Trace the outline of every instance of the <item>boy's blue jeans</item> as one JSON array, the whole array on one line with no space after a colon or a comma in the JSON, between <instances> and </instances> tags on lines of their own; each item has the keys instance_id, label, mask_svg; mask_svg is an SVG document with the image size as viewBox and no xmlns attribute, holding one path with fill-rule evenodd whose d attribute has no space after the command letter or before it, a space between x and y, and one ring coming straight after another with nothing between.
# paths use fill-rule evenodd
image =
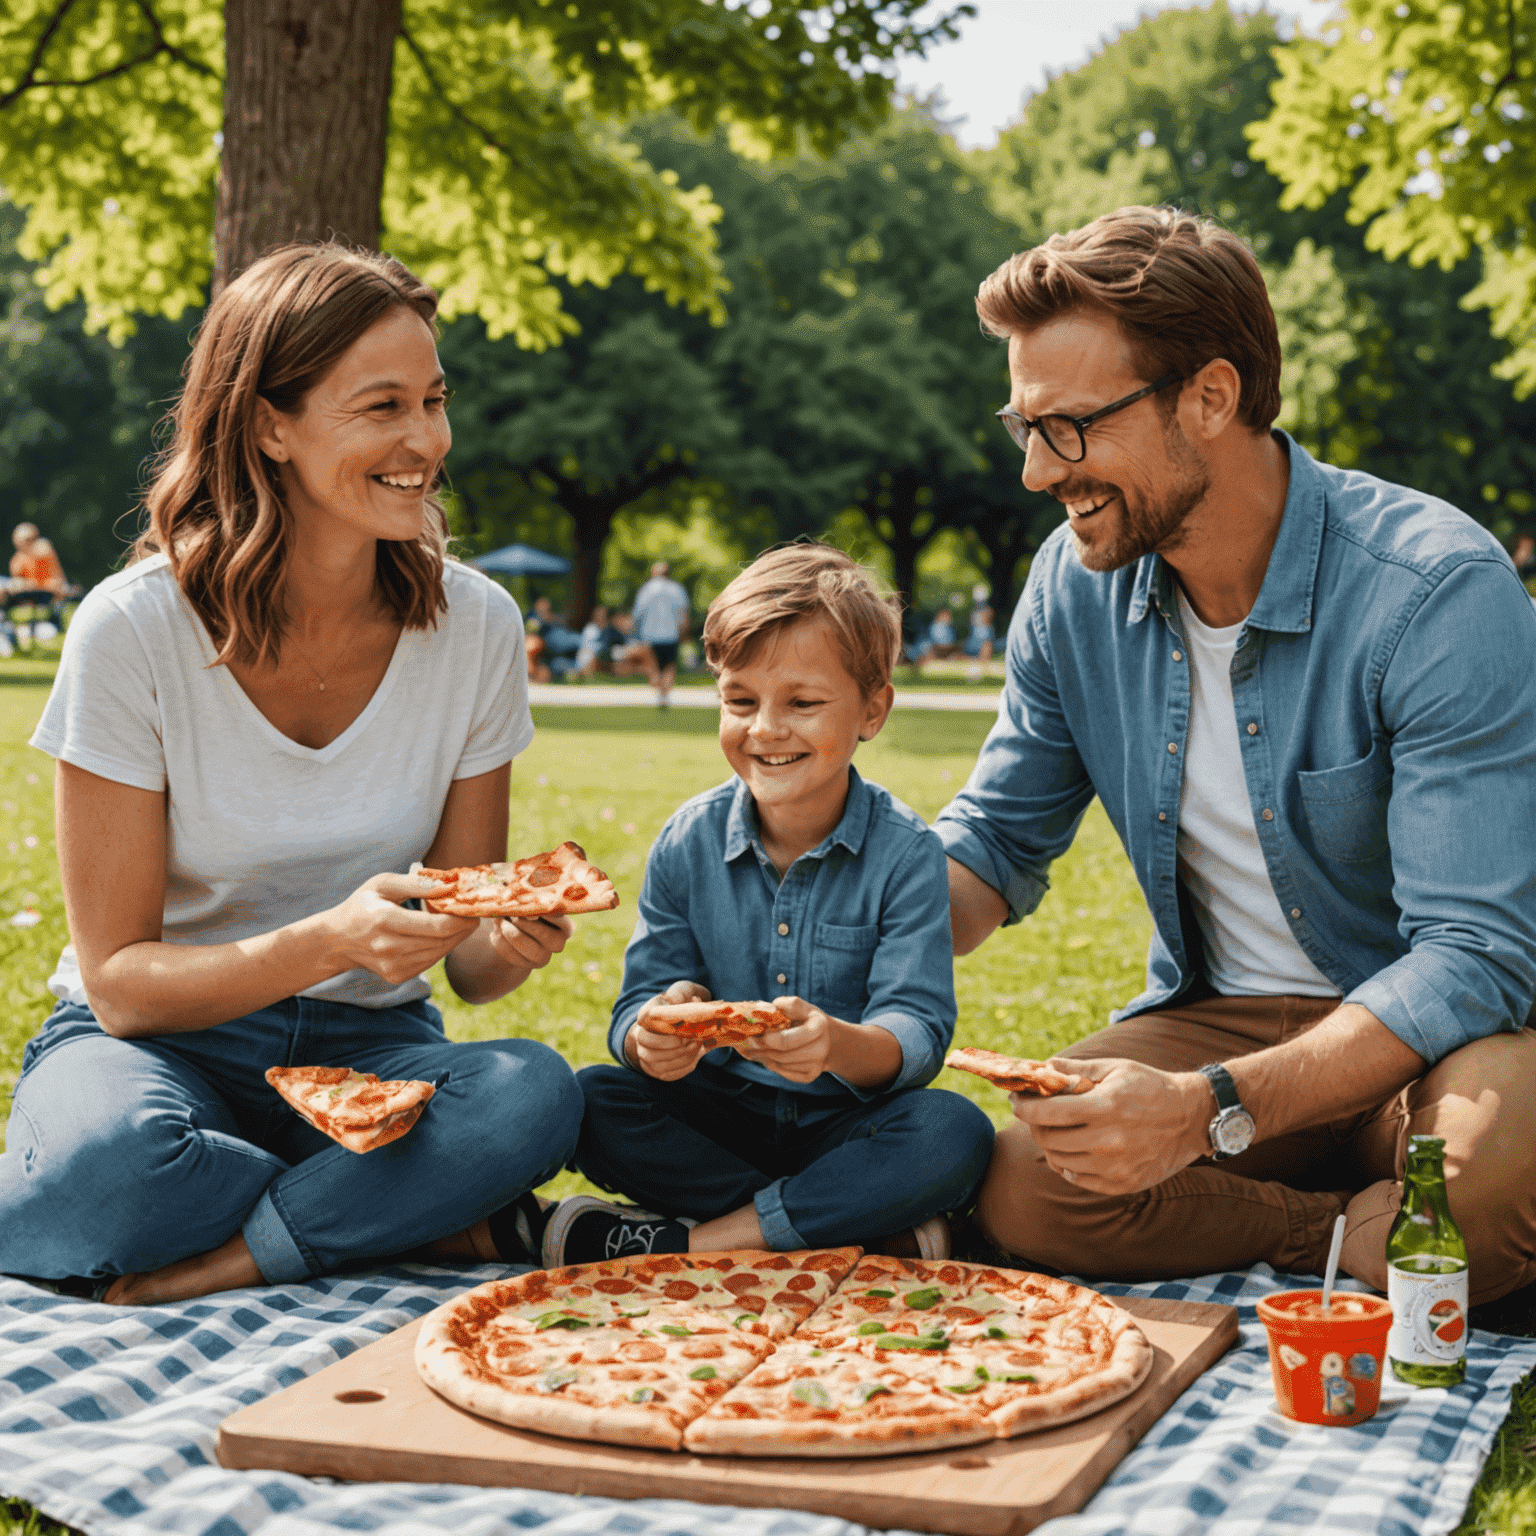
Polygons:
<instances>
[{"instance_id":1,"label":"boy's blue jeans","mask_svg":"<svg viewBox=\"0 0 1536 1536\"><path fill-rule=\"evenodd\" d=\"M450 1044L436 1009L423 1001L384 1011L297 997L207 1030L125 1041L106 1034L85 1006L62 1003L27 1046L0 1161L0 1271L50 1278L144 1272L213 1249L240 1231L269 1283L299 1281L354 1259L391 1255L463 1229L559 1171L574 1149L583 1105L573 1074L562 1058L539 1042L515 1039ZM437 1092L407 1136L363 1155L347 1151L301 1120L262 1079L267 1067L328 1064L434 1084Z\"/></svg>"},{"instance_id":2,"label":"boy's blue jeans","mask_svg":"<svg viewBox=\"0 0 1536 1536\"><path fill-rule=\"evenodd\" d=\"M988 1165L995 1133L986 1115L966 1098L944 1089L906 1089L860 1103L768 1088L701 1061L689 1075L669 1084L618 1066L590 1066L577 1074L587 1108L574 1163L595 1185L622 1193L657 1214L709 1220L749 1204L755 1205L765 1242L776 1251L866 1243L965 1205Z\"/></svg>"}]
</instances>

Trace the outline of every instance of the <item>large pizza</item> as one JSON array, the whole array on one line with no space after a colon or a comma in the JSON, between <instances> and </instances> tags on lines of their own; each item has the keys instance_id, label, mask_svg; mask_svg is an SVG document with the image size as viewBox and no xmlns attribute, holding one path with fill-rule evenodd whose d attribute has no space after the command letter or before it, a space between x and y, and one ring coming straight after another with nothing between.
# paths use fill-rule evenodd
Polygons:
<instances>
[{"instance_id":1,"label":"large pizza","mask_svg":"<svg viewBox=\"0 0 1536 1536\"><path fill-rule=\"evenodd\" d=\"M416 1364L427 1385L460 1408L519 1428L626 1445L738 1455L868 1456L967 1445L1070 1422L1135 1391L1150 1371L1153 1351L1131 1317L1095 1291L1039 1275L954 1261L933 1262L870 1256L845 1248L774 1254L757 1251L642 1256L536 1272L484 1284L428 1314L417 1337Z\"/></svg>"}]
</instances>

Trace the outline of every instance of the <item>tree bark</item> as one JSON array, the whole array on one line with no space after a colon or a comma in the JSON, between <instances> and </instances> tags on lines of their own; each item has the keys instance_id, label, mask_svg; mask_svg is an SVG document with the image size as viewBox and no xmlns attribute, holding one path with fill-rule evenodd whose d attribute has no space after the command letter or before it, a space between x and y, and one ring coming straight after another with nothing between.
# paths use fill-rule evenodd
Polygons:
<instances>
[{"instance_id":1,"label":"tree bark","mask_svg":"<svg viewBox=\"0 0 1536 1536\"><path fill-rule=\"evenodd\" d=\"M216 208L214 293L271 247L295 240L340 239L372 250L378 244L393 54L401 17L401 0L226 0L226 77L221 168Z\"/></svg>"}]
</instances>

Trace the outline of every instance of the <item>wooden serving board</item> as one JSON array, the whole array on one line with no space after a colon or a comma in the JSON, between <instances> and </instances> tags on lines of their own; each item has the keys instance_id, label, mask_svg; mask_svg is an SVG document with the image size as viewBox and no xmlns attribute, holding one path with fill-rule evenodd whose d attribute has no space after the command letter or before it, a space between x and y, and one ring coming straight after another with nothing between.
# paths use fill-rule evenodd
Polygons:
<instances>
[{"instance_id":1,"label":"wooden serving board","mask_svg":"<svg viewBox=\"0 0 1536 1536\"><path fill-rule=\"evenodd\" d=\"M959 1536L1019 1536L1048 1519L1078 1510L1174 1399L1237 1340L1234 1307L1123 1296L1114 1300L1137 1319L1155 1351L1153 1371L1137 1392L1097 1414L1054 1430L940 1452L860 1459L710 1457L590 1444L505 1427L470 1415L439 1398L419 1379L414 1364L416 1321L296 1385L232 1415L220 1427L217 1458L228 1469L271 1469L357 1481L413 1481L530 1488L625 1498L672 1497L710 1504L789 1508L830 1515L877 1527L902 1527Z\"/></svg>"}]
</instances>

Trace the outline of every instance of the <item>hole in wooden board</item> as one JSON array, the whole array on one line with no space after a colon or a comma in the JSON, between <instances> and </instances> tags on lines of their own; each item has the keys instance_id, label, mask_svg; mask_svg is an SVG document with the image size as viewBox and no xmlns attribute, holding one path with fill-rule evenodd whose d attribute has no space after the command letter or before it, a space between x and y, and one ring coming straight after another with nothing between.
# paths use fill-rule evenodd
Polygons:
<instances>
[{"instance_id":1,"label":"hole in wooden board","mask_svg":"<svg viewBox=\"0 0 1536 1536\"><path fill-rule=\"evenodd\" d=\"M334 1394L334 1399L340 1403L349 1404L371 1403L382 1401L388 1394L384 1391L368 1389L353 1389Z\"/></svg>"},{"instance_id":2,"label":"hole in wooden board","mask_svg":"<svg viewBox=\"0 0 1536 1536\"><path fill-rule=\"evenodd\" d=\"M964 1470L982 1469L988 1467L991 1463L984 1457L973 1455L967 1455L951 1459L947 1464L950 1468Z\"/></svg>"}]
</instances>

